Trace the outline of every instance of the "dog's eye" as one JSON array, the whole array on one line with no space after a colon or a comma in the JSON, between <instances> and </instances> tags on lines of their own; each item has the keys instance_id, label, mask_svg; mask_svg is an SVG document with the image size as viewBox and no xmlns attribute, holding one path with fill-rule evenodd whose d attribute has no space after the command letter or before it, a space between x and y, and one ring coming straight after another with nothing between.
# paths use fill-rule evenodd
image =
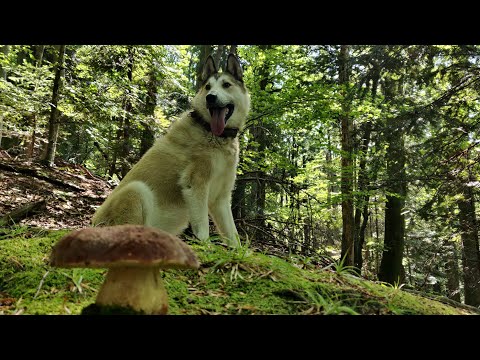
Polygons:
<instances>
[{"instance_id":1,"label":"dog's eye","mask_svg":"<svg viewBox=\"0 0 480 360\"><path fill-rule=\"evenodd\" d=\"M224 89L225 88L228 88L232 85L230 83L226 82L224 83L223 84Z\"/></svg>"},{"instance_id":2,"label":"dog's eye","mask_svg":"<svg viewBox=\"0 0 480 360\"><path fill-rule=\"evenodd\" d=\"M210 84L207 84L205 87L206 90L210 90L211 88Z\"/></svg>"}]
</instances>

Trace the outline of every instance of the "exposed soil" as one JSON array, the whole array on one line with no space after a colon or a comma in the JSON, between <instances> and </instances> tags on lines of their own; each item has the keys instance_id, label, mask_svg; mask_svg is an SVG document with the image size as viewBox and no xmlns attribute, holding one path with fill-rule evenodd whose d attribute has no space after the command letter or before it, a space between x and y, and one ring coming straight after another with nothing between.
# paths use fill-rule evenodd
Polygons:
<instances>
[{"instance_id":1,"label":"exposed soil","mask_svg":"<svg viewBox=\"0 0 480 360\"><path fill-rule=\"evenodd\" d=\"M26 225L48 229L74 229L88 226L95 210L104 200L114 187L108 182L92 174L86 169L80 165L72 164L63 164L50 168L37 163L31 163L21 160L16 160L0 157L0 218L29 204L43 200L46 200L46 207L38 213L30 214L17 224Z\"/></svg>"}]
</instances>

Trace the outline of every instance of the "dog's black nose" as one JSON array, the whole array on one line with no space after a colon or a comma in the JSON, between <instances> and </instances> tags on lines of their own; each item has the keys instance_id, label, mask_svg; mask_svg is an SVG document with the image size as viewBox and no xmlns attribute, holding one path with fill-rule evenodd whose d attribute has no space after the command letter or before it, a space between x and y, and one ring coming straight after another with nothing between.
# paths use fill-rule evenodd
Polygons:
<instances>
[{"instance_id":1,"label":"dog's black nose","mask_svg":"<svg viewBox=\"0 0 480 360\"><path fill-rule=\"evenodd\" d=\"M211 105L215 104L217 97L217 96L212 94L208 94L206 97L206 100L207 104Z\"/></svg>"}]
</instances>

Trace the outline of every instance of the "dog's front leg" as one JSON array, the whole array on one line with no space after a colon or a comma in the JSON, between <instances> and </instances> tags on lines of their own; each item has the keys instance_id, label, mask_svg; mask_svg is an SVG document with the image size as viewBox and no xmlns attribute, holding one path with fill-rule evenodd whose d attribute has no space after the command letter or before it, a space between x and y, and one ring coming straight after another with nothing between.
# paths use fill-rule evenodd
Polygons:
<instances>
[{"instance_id":1,"label":"dog's front leg","mask_svg":"<svg viewBox=\"0 0 480 360\"><path fill-rule=\"evenodd\" d=\"M182 177L180 185L181 185L183 197L188 209L191 227L194 234L199 240L207 240L209 236L208 198L208 187L206 183L202 181L202 179L195 176L195 171L192 170Z\"/></svg>"},{"instance_id":2,"label":"dog's front leg","mask_svg":"<svg viewBox=\"0 0 480 360\"><path fill-rule=\"evenodd\" d=\"M208 212L207 195L205 191L193 188L183 189L183 195L188 208L189 213L190 217L190 223L194 234L198 239L203 240L207 240L209 237L209 223Z\"/></svg>"},{"instance_id":3,"label":"dog's front leg","mask_svg":"<svg viewBox=\"0 0 480 360\"><path fill-rule=\"evenodd\" d=\"M220 233L228 242L229 246L234 247L239 247L239 238L237 230L234 221L230 203L230 197L225 197L218 200L210 206L210 213L215 224L217 228Z\"/></svg>"}]
</instances>

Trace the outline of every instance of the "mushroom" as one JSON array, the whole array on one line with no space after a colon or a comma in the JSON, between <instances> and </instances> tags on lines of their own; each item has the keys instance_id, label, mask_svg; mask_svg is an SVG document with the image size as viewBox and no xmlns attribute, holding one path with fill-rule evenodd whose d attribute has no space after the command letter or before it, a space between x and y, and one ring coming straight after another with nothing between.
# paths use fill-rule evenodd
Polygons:
<instances>
[{"instance_id":1,"label":"mushroom","mask_svg":"<svg viewBox=\"0 0 480 360\"><path fill-rule=\"evenodd\" d=\"M72 268L78 267L97 268L108 268L106 277L96 297L95 305L102 307L107 306L126 308L130 308L137 312L148 314L166 314L168 310L168 299L159 268L199 268L199 263L193 250L179 238L159 229L138 225L116 225L112 226L83 228L72 232L60 239L53 247L50 258L50 264L55 267Z\"/></svg>"}]
</instances>

